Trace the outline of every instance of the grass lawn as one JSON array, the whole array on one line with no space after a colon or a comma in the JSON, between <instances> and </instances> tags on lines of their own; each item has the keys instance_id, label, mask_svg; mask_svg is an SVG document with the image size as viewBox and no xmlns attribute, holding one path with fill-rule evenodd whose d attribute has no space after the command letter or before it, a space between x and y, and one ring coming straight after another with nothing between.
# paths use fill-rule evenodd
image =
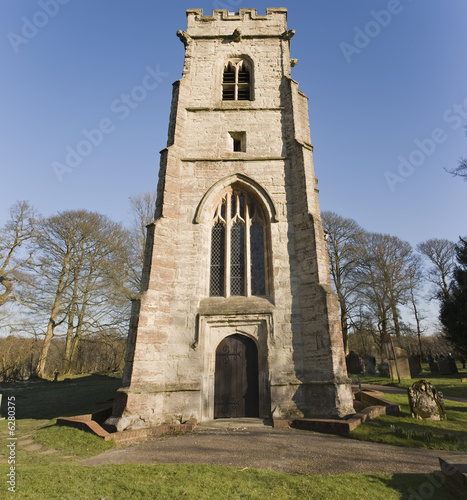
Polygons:
<instances>
[{"instance_id":1,"label":"grass lawn","mask_svg":"<svg viewBox=\"0 0 467 500\"><path fill-rule=\"evenodd\" d=\"M387 475L382 474L364 475L349 474L334 476L309 476L288 474L265 470L195 465L112 465L92 467L61 465L18 468L17 492L22 500L68 500L106 499L111 500L143 499L172 500L179 498L233 500L238 499L261 500L269 499L280 500L313 500L340 500L347 499L374 500L409 499L415 493L428 491L432 500L448 500L452 498L442 487L436 487L423 475Z\"/></svg>"},{"instance_id":2,"label":"grass lawn","mask_svg":"<svg viewBox=\"0 0 467 500\"><path fill-rule=\"evenodd\" d=\"M39 380L14 383L0 383L0 391L3 395L2 408L2 415L5 415L7 396L14 396L16 405L16 419L53 419L59 417L73 416L92 412L112 406L113 399L117 390L121 384L121 379L112 376L102 375L92 375L55 382Z\"/></svg>"},{"instance_id":3,"label":"grass lawn","mask_svg":"<svg viewBox=\"0 0 467 500\"><path fill-rule=\"evenodd\" d=\"M264 470L198 465L148 465L116 464L93 467L80 466L78 462L115 446L113 442L106 442L95 436L74 429L54 426L55 419L60 416L68 416L91 412L109 406L120 381L111 377L90 376L59 382L41 382L0 385L5 404L8 396L15 395L17 416L15 434L17 438L15 454L16 492L21 499L53 500L122 499L174 499L179 498L228 500L233 499L312 499L339 500L344 499L383 500L416 498L430 491L430 498L437 500L448 500L452 498L433 478L416 474L346 474L335 476L307 476ZM7 481L9 450L6 446L8 435L8 421L4 420L0 422L0 498L8 498ZM447 406L449 423L454 426L453 408ZM467 404L464 409L454 411L467 415ZM462 431L452 428L451 433Z\"/></svg>"},{"instance_id":4,"label":"grass lawn","mask_svg":"<svg viewBox=\"0 0 467 500\"><path fill-rule=\"evenodd\" d=\"M467 451L467 404L445 400L445 406L448 419L443 421L418 420L411 417L408 398L405 394L384 393L384 398L400 405L401 411L400 415L391 416L387 415L379 417L360 426L351 432L351 437L356 439L409 447L457 451Z\"/></svg>"},{"instance_id":5,"label":"grass lawn","mask_svg":"<svg viewBox=\"0 0 467 500\"><path fill-rule=\"evenodd\" d=\"M113 442L106 442L93 435L70 428L53 426L53 421L28 419L17 421L16 491L21 499L47 500L128 499L170 499L183 498L215 500L255 499L300 500L316 499L337 500L352 498L373 500L408 499L413 492L423 492L427 488L434 493L432 499L452 499L449 495L435 480L434 487L424 474L346 474L334 476L305 476L265 470L199 465L136 465L131 464L88 467L78 465L80 460L100 453L114 446ZM0 442L6 442L7 430L7 421L0 421ZM0 463L0 476L5 479L9 467L8 463ZM5 480L0 486L0 498L8 498L3 492L8 486ZM32 447L37 449L27 449L31 446L19 444L32 441ZM2 462L6 462L7 456L3 451Z\"/></svg>"},{"instance_id":6,"label":"grass lawn","mask_svg":"<svg viewBox=\"0 0 467 500\"><path fill-rule=\"evenodd\" d=\"M403 380L399 383L388 378L375 376L368 376L364 374L358 376L356 375L349 375L353 382L357 383L359 377L362 383L382 385L388 385L403 388L409 388L416 380L425 379L432 383L437 389L443 393L444 397L452 397L467 398L467 383L462 381L462 379L467 379L467 369L462 369L460 364L458 364L459 373L455 375L439 376L441 375L432 376L430 372L426 370L428 365L422 365L424 371L417 377L413 379Z\"/></svg>"}]
</instances>

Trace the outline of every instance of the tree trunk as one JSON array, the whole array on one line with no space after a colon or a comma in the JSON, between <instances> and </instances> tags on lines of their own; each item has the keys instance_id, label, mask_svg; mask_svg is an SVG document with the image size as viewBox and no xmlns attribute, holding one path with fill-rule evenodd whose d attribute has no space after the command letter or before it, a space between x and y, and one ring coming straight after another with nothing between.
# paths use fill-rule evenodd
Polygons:
<instances>
[{"instance_id":1,"label":"tree trunk","mask_svg":"<svg viewBox=\"0 0 467 500\"><path fill-rule=\"evenodd\" d=\"M60 275L56 293L44 340L36 371L38 377L43 378L45 377L45 368L47 357L56 326L61 304L63 294L68 282L66 279L69 255L65 255L64 261Z\"/></svg>"},{"instance_id":2,"label":"tree trunk","mask_svg":"<svg viewBox=\"0 0 467 500\"><path fill-rule=\"evenodd\" d=\"M348 333L348 314L346 306L345 301L341 301L341 321L342 333L344 348L344 352L347 353Z\"/></svg>"},{"instance_id":3,"label":"tree trunk","mask_svg":"<svg viewBox=\"0 0 467 500\"><path fill-rule=\"evenodd\" d=\"M82 298L82 303L81 307L77 316L77 323L74 335L70 343L69 354L69 368L71 372L72 362L83 334L83 324L87 308L89 293L90 284L93 278L93 274L94 273L90 272L86 284L85 292Z\"/></svg>"},{"instance_id":4,"label":"tree trunk","mask_svg":"<svg viewBox=\"0 0 467 500\"><path fill-rule=\"evenodd\" d=\"M36 371L38 377L43 378L45 377L45 369L46 361L51 342L54 335L55 322L54 317L54 313L52 313L48 324L46 333L42 347ZM57 309L58 312L58 306Z\"/></svg>"},{"instance_id":5,"label":"tree trunk","mask_svg":"<svg viewBox=\"0 0 467 500\"><path fill-rule=\"evenodd\" d=\"M74 302L71 306L71 310L69 313L68 322L65 351L64 358L64 373L69 374L71 370L72 348L72 344L74 329L74 322L75 310L76 306Z\"/></svg>"},{"instance_id":6,"label":"tree trunk","mask_svg":"<svg viewBox=\"0 0 467 500\"><path fill-rule=\"evenodd\" d=\"M413 289L411 289L411 299L415 317L417 330L417 334L419 346L420 358L420 363L422 360L422 350L421 335L421 331L420 318L418 313L418 309L416 304L415 297L413 291Z\"/></svg>"},{"instance_id":7,"label":"tree trunk","mask_svg":"<svg viewBox=\"0 0 467 500\"><path fill-rule=\"evenodd\" d=\"M399 317L398 315L397 306L394 301L391 306L391 310L393 318L394 327L396 336L399 339L401 334L400 329Z\"/></svg>"}]
</instances>

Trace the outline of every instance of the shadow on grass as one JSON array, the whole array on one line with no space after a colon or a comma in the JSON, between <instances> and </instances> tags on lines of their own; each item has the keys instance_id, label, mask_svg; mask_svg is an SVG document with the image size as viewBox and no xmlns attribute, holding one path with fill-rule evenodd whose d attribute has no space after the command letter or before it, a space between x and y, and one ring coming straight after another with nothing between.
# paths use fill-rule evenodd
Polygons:
<instances>
[{"instance_id":1,"label":"shadow on grass","mask_svg":"<svg viewBox=\"0 0 467 500\"><path fill-rule=\"evenodd\" d=\"M445 486L446 479L441 470L428 474L394 474L391 479L387 480L386 485L394 490L399 492L402 500L428 499L433 500L455 500L455 497L449 493Z\"/></svg>"},{"instance_id":2,"label":"shadow on grass","mask_svg":"<svg viewBox=\"0 0 467 500\"><path fill-rule=\"evenodd\" d=\"M413 419L407 419L390 416L383 416L366 423L353 431L350 435L351 438L365 441L369 441L405 447L418 448L435 449L447 451L463 451L466 449L467 437L466 431L459 427L459 424L449 425L450 421L438 421L424 422Z\"/></svg>"},{"instance_id":3,"label":"shadow on grass","mask_svg":"<svg viewBox=\"0 0 467 500\"><path fill-rule=\"evenodd\" d=\"M10 395L15 397L16 419L51 419L90 413L112 406L114 397L117 390L121 385L121 379L105 375L91 375L55 382L36 380L14 383L0 383L0 391L3 395L2 406L2 414L5 414L7 399Z\"/></svg>"},{"instance_id":4,"label":"shadow on grass","mask_svg":"<svg viewBox=\"0 0 467 500\"><path fill-rule=\"evenodd\" d=\"M467 378L467 371L459 367L459 373L448 375L433 374L429 372L425 371L409 380L403 380L399 383L388 378L365 374L355 375L350 375L354 384L358 384L359 380L362 384L371 384L397 388L401 389L405 389L417 381L423 379L430 381L436 388L442 392L445 398L456 397L467 399L467 383L461 381Z\"/></svg>"}]
</instances>

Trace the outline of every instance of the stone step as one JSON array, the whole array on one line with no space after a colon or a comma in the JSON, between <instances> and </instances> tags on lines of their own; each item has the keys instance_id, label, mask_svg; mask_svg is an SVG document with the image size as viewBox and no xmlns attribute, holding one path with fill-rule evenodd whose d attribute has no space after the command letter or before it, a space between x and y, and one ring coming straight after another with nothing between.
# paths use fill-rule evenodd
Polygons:
<instances>
[{"instance_id":1,"label":"stone step","mask_svg":"<svg viewBox=\"0 0 467 500\"><path fill-rule=\"evenodd\" d=\"M467 498L467 453L461 453L459 454L453 454L440 456L439 459L441 471L445 479L445 486L456 498L464 500Z\"/></svg>"}]
</instances>

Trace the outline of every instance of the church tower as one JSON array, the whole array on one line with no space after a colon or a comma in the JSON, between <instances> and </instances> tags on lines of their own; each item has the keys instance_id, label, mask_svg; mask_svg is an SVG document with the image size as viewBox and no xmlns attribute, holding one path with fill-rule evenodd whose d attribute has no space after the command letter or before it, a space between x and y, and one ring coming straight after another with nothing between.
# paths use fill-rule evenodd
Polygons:
<instances>
[{"instance_id":1,"label":"church tower","mask_svg":"<svg viewBox=\"0 0 467 500\"><path fill-rule=\"evenodd\" d=\"M353 413L350 382L346 372L337 298L331 290L325 236L322 228L310 137L307 99L291 76L290 44L295 31L287 29L287 9L270 7L265 15L258 15L255 9L240 9L238 13L215 9L210 17L199 9L187 10L187 30L176 33L186 48L183 76L174 86L167 147L161 154L155 221L149 226L142 290L133 308L122 388L118 392L110 422L119 430L178 422L193 418L201 421L227 417L291 418L340 417Z\"/></svg>"}]
</instances>

